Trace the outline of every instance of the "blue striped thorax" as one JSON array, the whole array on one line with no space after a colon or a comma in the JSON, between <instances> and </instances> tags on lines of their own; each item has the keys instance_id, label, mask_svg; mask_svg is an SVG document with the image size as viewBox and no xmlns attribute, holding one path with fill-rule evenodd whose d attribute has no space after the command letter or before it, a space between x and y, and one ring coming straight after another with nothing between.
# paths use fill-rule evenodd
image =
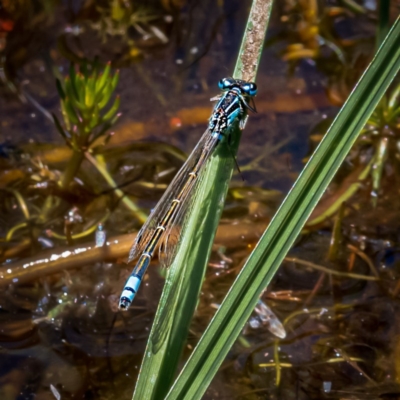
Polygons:
<instances>
[{"instance_id":1,"label":"blue striped thorax","mask_svg":"<svg viewBox=\"0 0 400 400\"><path fill-rule=\"evenodd\" d=\"M225 78L219 81L218 86L223 92L223 94L211 100L218 100L209 122L209 128L212 134L212 136L218 138L219 142L223 138L226 128L232 125L237 119L240 123L244 118L248 109L255 111L255 108L250 106L248 102L257 94L257 87L255 83L245 81L232 78Z\"/></svg>"}]
</instances>

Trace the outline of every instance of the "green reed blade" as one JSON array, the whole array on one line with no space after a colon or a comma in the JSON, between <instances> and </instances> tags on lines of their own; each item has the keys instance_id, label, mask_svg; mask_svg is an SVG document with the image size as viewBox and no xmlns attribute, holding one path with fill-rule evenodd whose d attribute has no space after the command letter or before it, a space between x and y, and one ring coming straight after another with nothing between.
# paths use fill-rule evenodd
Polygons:
<instances>
[{"instance_id":1,"label":"green reed blade","mask_svg":"<svg viewBox=\"0 0 400 400\"><path fill-rule=\"evenodd\" d=\"M343 107L286 198L234 283L229 292L166 398L170 400L184 399L191 400L200 399L238 336L256 304L260 295L271 280L325 190L356 140L360 132L400 68L400 19L398 19L385 40L377 54Z\"/></svg>"},{"instance_id":2,"label":"green reed blade","mask_svg":"<svg viewBox=\"0 0 400 400\"><path fill-rule=\"evenodd\" d=\"M158 400L164 398L171 386L183 348L186 342L190 324L197 302L207 264L233 170L234 161L232 155L237 153L241 133L236 125L231 133L232 141L229 145L223 142L219 145L208 164L196 195L195 202L184 230L177 254L169 270L166 282L147 345L138 380L133 397L134 400ZM240 62L233 77L249 80L254 80L269 18L272 1L256 0L253 4L240 52ZM246 51L251 43L251 52Z\"/></svg>"},{"instance_id":3,"label":"green reed blade","mask_svg":"<svg viewBox=\"0 0 400 400\"><path fill-rule=\"evenodd\" d=\"M196 202L191 211L190 219L185 227L179 251L168 271L168 275L146 349L140 375L138 380L133 399L160 399L164 398L172 384L184 344L185 345L191 319L196 306L209 256L232 172L232 156L227 146L221 143L207 166L199 189L196 194ZM237 139L234 145L238 145Z\"/></svg>"}]
</instances>

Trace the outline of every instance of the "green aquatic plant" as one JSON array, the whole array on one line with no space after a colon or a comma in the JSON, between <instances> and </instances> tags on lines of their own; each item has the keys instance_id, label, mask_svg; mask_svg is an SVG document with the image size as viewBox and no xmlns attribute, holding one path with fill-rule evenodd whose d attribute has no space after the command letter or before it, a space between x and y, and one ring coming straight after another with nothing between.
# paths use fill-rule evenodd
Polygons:
<instances>
[{"instance_id":1,"label":"green aquatic plant","mask_svg":"<svg viewBox=\"0 0 400 400\"><path fill-rule=\"evenodd\" d=\"M77 173L84 158L84 153L91 150L101 137L104 142L108 140L107 132L119 117L118 110L120 103L120 99L117 95L112 103L111 103L119 78L119 72L112 74L109 62L102 72L96 65L91 66L84 64L77 72L75 66L71 65L69 73L62 82L57 79L57 89L59 94L63 121L62 125L58 118L53 114L55 124L59 132L73 152L71 159L59 182L62 189L66 189Z\"/></svg>"},{"instance_id":2,"label":"green aquatic plant","mask_svg":"<svg viewBox=\"0 0 400 400\"><path fill-rule=\"evenodd\" d=\"M381 185L382 177L386 166L391 165L393 169L398 170L400 157L400 84L397 84L392 90L383 97L377 108L376 108L362 131L358 140L358 144L355 148L358 157L364 157L364 154L372 149L372 153L373 163L370 174L371 180L371 193L373 204L376 205Z\"/></svg>"},{"instance_id":3,"label":"green aquatic plant","mask_svg":"<svg viewBox=\"0 0 400 400\"><path fill-rule=\"evenodd\" d=\"M62 118L63 124L54 113L53 118L56 128L72 151L72 155L58 181L59 188L64 191L68 189L70 184L77 174L84 159L91 163L100 173L108 184L112 191L140 222L144 221L146 217L139 207L122 192L110 174L103 158L95 154L94 149L98 148L107 143L111 136L109 130L121 115L117 112L121 101L118 95L114 99L114 94L119 78L119 72L112 73L109 62L102 71L96 62L92 63L83 62L78 69L72 64L69 70L69 74L62 80L57 79L56 84L60 99ZM60 198L51 194L45 201L39 219L41 223L48 221L50 215L54 215L60 204Z\"/></svg>"}]
</instances>

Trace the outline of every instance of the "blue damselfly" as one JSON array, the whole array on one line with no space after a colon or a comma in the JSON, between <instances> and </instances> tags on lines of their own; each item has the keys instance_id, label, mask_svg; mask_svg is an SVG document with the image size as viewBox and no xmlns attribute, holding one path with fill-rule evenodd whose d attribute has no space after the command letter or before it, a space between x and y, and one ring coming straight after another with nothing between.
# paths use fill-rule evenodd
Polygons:
<instances>
[{"instance_id":1,"label":"blue damselfly","mask_svg":"<svg viewBox=\"0 0 400 400\"><path fill-rule=\"evenodd\" d=\"M248 109L256 111L249 103L258 92L255 83L248 82L231 78L223 78L218 85L223 93L210 100L217 101L210 118L208 127L199 142L177 174L139 232L129 254L128 263L139 257L137 262L131 274L126 283L120 298L119 307L126 310L133 300L148 266L158 246L159 248L160 258L160 264L165 267L169 266L175 254L179 240L172 243L171 239L173 229L177 226L182 225L194 195L198 186L199 179L210 157L222 139L230 134L230 127L237 122L242 130L246 119Z\"/></svg>"}]
</instances>

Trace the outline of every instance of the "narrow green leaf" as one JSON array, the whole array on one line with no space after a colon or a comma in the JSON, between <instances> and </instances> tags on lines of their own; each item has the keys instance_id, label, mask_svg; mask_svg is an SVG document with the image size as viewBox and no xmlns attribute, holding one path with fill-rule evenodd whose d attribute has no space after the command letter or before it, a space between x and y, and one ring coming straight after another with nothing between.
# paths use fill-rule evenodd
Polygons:
<instances>
[{"instance_id":1,"label":"narrow green leaf","mask_svg":"<svg viewBox=\"0 0 400 400\"><path fill-rule=\"evenodd\" d=\"M71 81L69 76L67 76L66 78L65 76L64 83L65 91L65 95L63 100L65 100L65 97L69 97L69 98L73 96L73 93L71 85Z\"/></svg>"},{"instance_id":2,"label":"narrow green leaf","mask_svg":"<svg viewBox=\"0 0 400 400\"><path fill-rule=\"evenodd\" d=\"M113 94L111 90L109 90L105 89L101 94L100 99L98 102L98 104L101 110L104 106L105 108L111 98L112 94Z\"/></svg>"},{"instance_id":3,"label":"narrow green leaf","mask_svg":"<svg viewBox=\"0 0 400 400\"><path fill-rule=\"evenodd\" d=\"M238 336L256 304L261 293L269 283L325 190L357 138L360 132L400 68L400 19L398 19L376 56L348 99L286 198L234 283L229 292L166 398L167 400L200 399Z\"/></svg>"},{"instance_id":4,"label":"narrow green leaf","mask_svg":"<svg viewBox=\"0 0 400 400\"><path fill-rule=\"evenodd\" d=\"M85 105L89 108L91 108L93 105L95 101L95 95L94 90L95 80L93 76L91 76L87 79L85 89Z\"/></svg>"},{"instance_id":5,"label":"narrow green leaf","mask_svg":"<svg viewBox=\"0 0 400 400\"><path fill-rule=\"evenodd\" d=\"M110 87L111 92L114 92L116 88L119 81L119 77L120 73L119 70L117 70L111 80Z\"/></svg>"},{"instance_id":6,"label":"narrow green leaf","mask_svg":"<svg viewBox=\"0 0 400 400\"><path fill-rule=\"evenodd\" d=\"M59 121L57 117L54 113L51 113L54 122L57 129L67 143L69 143L70 136L69 135L62 127L60 122Z\"/></svg>"},{"instance_id":7,"label":"narrow green leaf","mask_svg":"<svg viewBox=\"0 0 400 400\"><path fill-rule=\"evenodd\" d=\"M97 126L100 120L99 108L96 103L95 103L90 116L90 122L89 124L90 130Z\"/></svg>"},{"instance_id":8,"label":"narrow green leaf","mask_svg":"<svg viewBox=\"0 0 400 400\"><path fill-rule=\"evenodd\" d=\"M389 98L388 107L389 111L393 113L394 109L399 105L400 99L400 84L399 85L398 83L392 92Z\"/></svg>"},{"instance_id":9,"label":"narrow green leaf","mask_svg":"<svg viewBox=\"0 0 400 400\"><path fill-rule=\"evenodd\" d=\"M61 112L64 120L64 124L65 124L67 130L70 131L71 129L71 122L68 115L65 105L65 101L63 100L62 99L60 103L61 107Z\"/></svg>"},{"instance_id":10,"label":"narrow green leaf","mask_svg":"<svg viewBox=\"0 0 400 400\"><path fill-rule=\"evenodd\" d=\"M106 122L112 120L113 118L116 114L120 105L120 96L117 96L112 106L109 110L102 118L102 122Z\"/></svg>"},{"instance_id":11,"label":"narrow green leaf","mask_svg":"<svg viewBox=\"0 0 400 400\"><path fill-rule=\"evenodd\" d=\"M103 91L104 87L108 81L111 68L111 62L108 62L102 74L97 78L96 83L95 89L96 93L97 94Z\"/></svg>"},{"instance_id":12,"label":"narrow green leaf","mask_svg":"<svg viewBox=\"0 0 400 400\"><path fill-rule=\"evenodd\" d=\"M75 99L79 99L79 94L77 88L77 76L74 64L71 63L70 65L69 72L69 76L71 81L71 85L73 97Z\"/></svg>"},{"instance_id":13,"label":"narrow green leaf","mask_svg":"<svg viewBox=\"0 0 400 400\"><path fill-rule=\"evenodd\" d=\"M69 76L67 76L64 81L65 87L65 91L66 95L71 103L72 106L77 108L83 111L86 107L87 106L79 101L79 97L77 94L75 89L73 89L73 85L72 80Z\"/></svg>"},{"instance_id":14,"label":"narrow green leaf","mask_svg":"<svg viewBox=\"0 0 400 400\"><path fill-rule=\"evenodd\" d=\"M88 81L88 85L90 89L93 94L94 97L96 93L95 90L97 78L97 73L95 72L93 72L89 78Z\"/></svg>"},{"instance_id":15,"label":"narrow green leaf","mask_svg":"<svg viewBox=\"0 0 400 400\"><path fill-rule=\"evenodd\" d=\"M106 83L101 92L97 93L96 101L98 101L100 108L104 108L108 103L118 83L119 77L119 71L117 71L114 75L111 80L111 82L106 82Z\"/></svg>"},{"instance_id":16,"label":"narrow green leaf","mask_svg":"<svg viewBox=\"0 0 400 400\"><path fill-rule=\"evenodd\" d=\"M372 197L373 203L376 207L380 187L383 170L384 165L388 155L389 139L388 137L382 137L379 142L378 148L375 157L375 161L371 171L372 179Z\"/></svg>"},{"instance_id":17,"label":"narrow green leaf","mask_svg":"<svg viewBox=\"0 0 400 400\"><path fill-rule=\"evenodd\" d=\"M76 76L75 81L75 85L77 90L78 98L80 103L83 104L85 103L85 85L86 85L84 76L80 73L79 72Z\"/></svg>"},{"instance_id":18,"label":"narrow green leaf","mask_svg":"<svg viewBox=\"0 0 400 400\"><path fill-rule=\"evenodd\" d=\"M64 100L65 98L65 93L63 89L62 85L59 79L56 79L56 85L57 91L61 99Z\"/></svg>"},{"instance_id":19,"label":"narrow green leaf","mask_svg":"<svg viewBox=\"0 0 400 400\"><path fill-rule=\"evenodd\" d=\"M82 112L86 111L88 107L83 103L78 100L77 98L73 97L71 98L70 98L72 105L77 109Z\"/></svg>"},{"instance_id":20,"label":"narrow green leaf","mask_svg":"<svg viewBox=\"0 0 400 400\"><path fill-rule=\"evenodd\" d=\"M74 108L71 103L70 99L67 97L63 103L64 104L64 108L69 120L74 124L79 124L79 119L77 114Z\"/></svg>"}]
</instances>

